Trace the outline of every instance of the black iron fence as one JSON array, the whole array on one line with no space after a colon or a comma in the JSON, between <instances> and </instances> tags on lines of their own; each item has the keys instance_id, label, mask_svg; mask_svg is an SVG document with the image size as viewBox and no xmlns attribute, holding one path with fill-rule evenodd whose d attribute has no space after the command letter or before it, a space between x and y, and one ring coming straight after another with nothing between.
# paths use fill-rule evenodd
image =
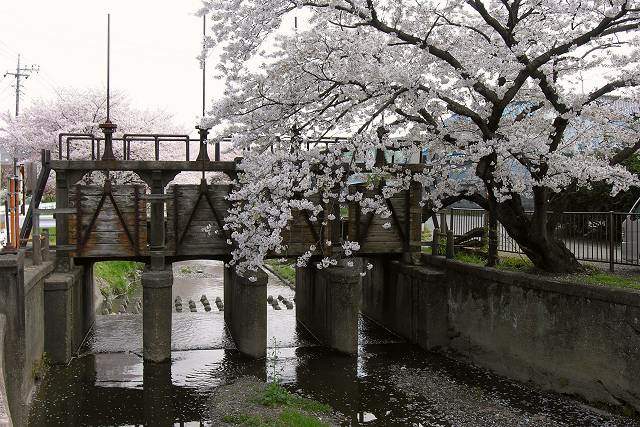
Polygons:
<instances>
[{"instance_id":1,"label":"black iron fence","mask_svg":"<svg viewBox=\"0 0 640 427\"><path fill-rule=\"evenodd\" d=\"M565 212L560 214L550 213L548 219L554 237L564 242L565 246L581 261L609 263L611 270L615 264L624 265L640 265L640 214L616 212ZM481 209L451 208L434 215L440 232L452 231L458 246L480 246L487 243L486 234L488 227L488 212ZM511 238L502 225L498 223L497 232L498 252L523 254L515 240ZM430 218L428 225L433 229L434 221Z\"/></svg>"}]
</instances>

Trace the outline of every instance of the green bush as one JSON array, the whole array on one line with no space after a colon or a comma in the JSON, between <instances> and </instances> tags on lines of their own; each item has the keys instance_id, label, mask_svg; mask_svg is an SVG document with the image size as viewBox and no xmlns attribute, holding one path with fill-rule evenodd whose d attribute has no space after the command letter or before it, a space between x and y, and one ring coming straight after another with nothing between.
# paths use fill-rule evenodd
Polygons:
<instances>
[{"instance_id":1,"label":"green bush","mask_svg":"<svg viewBox=\"0 0 640 427\"><path fill-rule=\"evenodd\" d=\"M100 290L106 297L107 295L116 296L131 295L140 284L141 274L145 264L130 261L106 261L94 263L94 271L96 276L104 280L106 287Z\"/></svg>"},{"instance_id":2,"label":"green bush","mask_svg":"<svg viewBox=\"0 0 640 427\"><path fill-rule=\"evenodd\" d=\"M293 261L289 260L283 262L273 259L265 261L267 265L281 276L292 284L295 284L295 275L296 277L295 269L292 265Z\"/></svg>"}]
</instances>

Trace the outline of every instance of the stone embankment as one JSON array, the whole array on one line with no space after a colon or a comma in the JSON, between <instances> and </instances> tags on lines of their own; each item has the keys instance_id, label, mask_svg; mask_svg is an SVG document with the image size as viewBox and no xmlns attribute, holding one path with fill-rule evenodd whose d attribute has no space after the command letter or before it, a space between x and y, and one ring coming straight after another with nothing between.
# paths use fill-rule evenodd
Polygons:
<instances>
[{"instance_id":1,"label":"stone embankment","mask_svg":"<svg viewBox=\"0 0 640 427\"><path fill-rule=\"evenodd\" d=\"M413 266L382 260L373 260L374 272L363 281L363 313L402 336L426 349L441 349L455 353L463 358L507 377L563 393L579 395L588 400L640 411L640 382L637 378L640 367L640 291L566 282L524 273L508 272L464 263L426 254L422 259L424 266Z\"/></svg>"}]
</instances>

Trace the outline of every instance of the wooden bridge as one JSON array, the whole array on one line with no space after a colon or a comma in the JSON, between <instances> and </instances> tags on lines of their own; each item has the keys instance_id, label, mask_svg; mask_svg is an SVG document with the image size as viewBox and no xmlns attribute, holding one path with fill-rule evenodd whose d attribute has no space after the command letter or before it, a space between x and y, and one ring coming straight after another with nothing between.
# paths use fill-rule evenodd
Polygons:
<instances>
[{"instance_id":1,"label":"wooden bridge","mask_svg":"<svg viewBox=\"0 0 640 427\"><path fill-rule=\"evenodd\" d=\"M227 198L239 169L237 161L221 161L217 144L213 146L213 160L208 156L205 130L198 141L179 135L128 135L112 139L109 124L105 124L105 138L98 138L92 135L69 134L60 136L57 160L44 151L38 184L21 230L17 230L18 221L11 221L9 249L14 251L32 241L31 254L35 265L41 256L39 214L54 214L56 223L55 270L45 283L45 348L57 363L67 363L74 345L75 319L84 318L82 333L91 325L94 288L92 268L95 262L109 260L134 260L146 264L141 280L143 291L143 344L145 361L164 362L171 358L171 338L173 262L188 259L230 260L233 243L223 225L230 205ZM339 250L343 240L359 242L361 248L355 256L410 259L411 255L420 251L421 223L421 188L414 183L409 190L398 193L386 201L392 217L385 219L371 213L363 213L358 203L326 205L316 221L312 221L307 211L296 211L282 237L287 253L269 255L275 257L299 257L315 245L318 258ZM357 332L361 278L356 269L337 266L321 270L313 268L297 268L296 318L329 346L347 353L357 351ZM232 267L224 267L225 324L240 351L254 357L264 357L266 350L267 294L267 275L260 271L253 282L237 274ZM56 208L50 211L37 209L51 171L55 172ZM131 143L153 144L152 159L132 159ZM162 141L185 143L185 158L176 160L174 153L162 153ZM187 185L172 183L180 172L198 172L199 181ZM84 143L86 158L74 159L71 144ZM200 144L197 159L189 159L189 144ZM218 172L212 183L205 180L206 172ZM119 184L122 173L128 174L130 184ZM419 170L421 164L399 166ZM378 189L360 189L371 196ZM99 171L98 179L87 175ZM19 198L12 193L13 203ZM389 221L392 227L382 227Z\"/></svg>"},{"instance_id":2,"label":"wooden bridge","mask_svg":"<svg viewBox=\"0 0 640 427\"><path fill-rule=\"evenodd\" d=\"M214 146L214 160L210 160L204 140L192 140L182 135L126 135L120 139L113 139L112 144L122 141L119 160L114 156L100 158L103 139L91 135L67 134L60 137L58 157L55 161L50 155L44 156L40 181L43 191L49 171L55 171L56 193L57 264L59 270L68 270L71 257L77 263L111 260L133 260L149 263L154 259L161 263L187 259L229 259L232 246L227 243L229 236L223 227L229 203L226 199L231 190L231 181L237 174L237 161L219 161L219 145ZM286 254L272 254L278 257L299 257L315 244L318 255L332 252L330 248L321 246L330 239L334 246L343 240L360 242L359 254L368 255L419 252L421 227L420 188L415 184L411 190L402 192L387 200L392 217L386 220L372 213L363 214L357 202L346 205L348 215L341 217L340 205L327 206L316 223L311 221L306 211L296 212L289 228L282 236L287 248ZM160 146L163 141L184 141L186 154L184 159L163 160ZM131 143L154 142L153 159L131 159ZM201 172L200 182L184 185L171 183L180 172ZM132 172L138 179L139 184L115 185L110 173ZM90 146L90 159L73 159L70 146L80 141ZM33 214L30 208L21 233L22 244L28 240ZM104 172L106 177L101 185L85 180L87 174L97 171ZM189 159L189 142L201 144L197 159ZM205 172L219 172L220 176L215 183L204 181ZM319 226L331 212L337 218L324 227ZM392 224L387 230L381 226L386 221ZM42 194L34 194L36 206ZM404 165L410 168L418 168L422 165ZM209 234L202 230L211 226Z\"/></svg>"}]
</instances>

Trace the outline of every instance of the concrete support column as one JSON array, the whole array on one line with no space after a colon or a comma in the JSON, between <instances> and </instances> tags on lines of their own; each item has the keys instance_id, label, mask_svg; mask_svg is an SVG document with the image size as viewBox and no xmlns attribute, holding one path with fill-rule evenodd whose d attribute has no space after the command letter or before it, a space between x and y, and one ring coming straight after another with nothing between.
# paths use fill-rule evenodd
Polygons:
<instances>
[{"instance_id":1,"label":"concrete support column","mask_svg":"<svg viewBox=\"0 0 640 427\"><path fill-rule=\"evenodd\" d=\"M82 309L83 301L78 299L82 292L79 283L82 277L82 268L75 268L67 273L56 272L44 280L44 316L45 330L44 349L54 363L65 364L70 360L74 352L81 343L83 332Z\"/></svg>"},{"instance_id":2,"label":"concrete support column","mask_svg":"<svg viewBox=\"0 0 640 427\"><path fill-rule=\"evenodd\" d=\"M360 307L361 283L359 272L354 268L338 266L318 270L313 266L296 268L296 319L317 338L329 347L338 351L349 354L356 354L358 349L358 319Z\"/></svg>"},{"instance_id":3,"label":"concrete support column","mask_svg":"<svg viewBox=\"0 0 640 427\"><path fill-rule=\"evenodd\" d=\"M146 269L142 275L143 299L143 360L157 363L171 361L171 334L172 312L172 294L173 274L170 263L166 269L161 271Z\"/></svg>"},{"instance_id":4,"label":"concrete support column","mask_svg":"<svg viewBox=\"0 0 640 427\"><path fill-rule=\"evenodd\" d=\"M266 356L267 340L267 275L261 270L254 274L256 280L252 282L249 278L238 275L232 267L225 267L224 277L225 323L239 351L248 356L255 358L261 358Z\"/></svg>"}]
</instances>

